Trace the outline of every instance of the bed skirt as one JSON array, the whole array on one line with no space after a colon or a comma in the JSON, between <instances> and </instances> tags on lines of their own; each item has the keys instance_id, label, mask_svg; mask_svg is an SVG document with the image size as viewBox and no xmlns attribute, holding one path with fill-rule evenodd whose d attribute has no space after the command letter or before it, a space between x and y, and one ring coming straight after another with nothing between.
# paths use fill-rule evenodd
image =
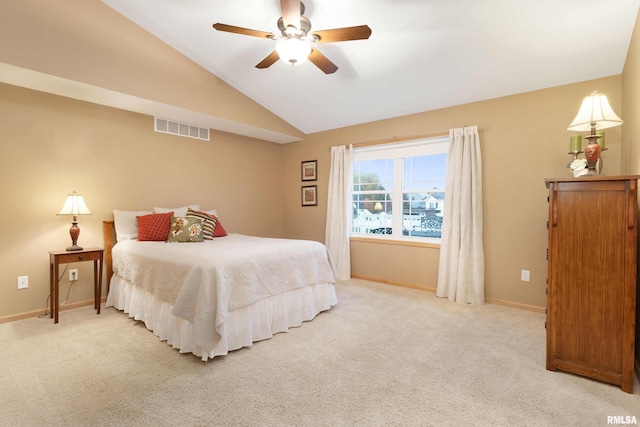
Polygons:
<instances>
[{"instance_id":1,"label":"bed skirt","mask_svg":"<svg viewBox=\"0 0 640 427\"><path fill-rule=\"evenodd\" d=\"M193 324L189 321L171 314L172 305L159 299L144 289L134 285L114 274L110 283L110 288L105 307L112 306L127 313L130 317L141 321L158 337L183 353L192 353L205 361L216 356L225 355L230 351L249 346L254 342L270 338L278 332L286 332L289 328L300 326L302 322L312 320L318 313L329 309L338 302L334 283L322 283L284 292L230 312L220 331L222 336L212 350L208 351L195 344L193 338Z\"/></svg>"}]
</instances>

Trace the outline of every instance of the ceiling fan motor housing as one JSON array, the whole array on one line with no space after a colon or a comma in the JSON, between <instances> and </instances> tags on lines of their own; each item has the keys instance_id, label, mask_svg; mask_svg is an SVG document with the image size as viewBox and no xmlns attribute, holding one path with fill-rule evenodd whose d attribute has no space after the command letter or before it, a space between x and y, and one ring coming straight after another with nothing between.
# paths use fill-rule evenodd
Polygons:
<instances>
[{"instance_id":1,"label":"ceiling fan motor housing","mask_svg":"<svg viewBox=\"0 0 640 427\"><path fill-rule=\"evenodd\" d=\"M300 20L300 27L302 28L297 29L299 33L293 34L293 36L302 37L306 37L311 28L311 24L309 20L301 15ZM277 22L277 25L283 37L287 37L292 36L287 33L287 27L285 27L284 22L282 17L280 17Z\"/></svg>"}]
</instances>

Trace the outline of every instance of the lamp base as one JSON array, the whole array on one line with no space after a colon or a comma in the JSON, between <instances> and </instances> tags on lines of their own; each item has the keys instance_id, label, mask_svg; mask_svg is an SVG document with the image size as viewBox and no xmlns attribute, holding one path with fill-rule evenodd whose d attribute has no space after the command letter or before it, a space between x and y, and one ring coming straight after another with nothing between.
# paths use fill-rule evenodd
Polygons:
<instances>
[{"instance_id":1,"label":"lamp base","mask_svg":"<svg viewBox=\"0 0 640 427\"><path fill-rule=\"evenodd\" d=\"M77 225L77 223L76 216L74 215L71 228L70 229L70 235L72 242L72 246L66 248L67 251L80 251L84 249L76 244L80 233L80 229Z\"/></svg>"},{"instance_id":2,"label":"lamp base","mask_svg":"<svg viewBox=\"0 0 640 427\"><path fill-rule=\"evenodd\" d=\"M588 145L586 146L584 151L585 157L589 171L588 171L587 175L599 175L599 169L597 168L597 164L600 159L601 148L597 142L597 138L595 141L592 141L591 137L587 137L590 141Z\"/></svg>"}]
</instances>

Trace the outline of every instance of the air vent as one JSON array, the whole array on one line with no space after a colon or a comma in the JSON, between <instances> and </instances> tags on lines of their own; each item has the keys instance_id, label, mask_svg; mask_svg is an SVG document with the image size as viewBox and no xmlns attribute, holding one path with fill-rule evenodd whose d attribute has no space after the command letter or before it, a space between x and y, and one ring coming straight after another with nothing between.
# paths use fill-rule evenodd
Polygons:
<instances>
[{"instance_id":1,"label":"air vent","mask_svg":"<svg viewBox=\"0 0 640 427\"><path fill-rule=\"evenodd\" d=\"M210 137L209 128L203 128L188 124L178 122L163 118L155 117L155 131L158 132L171 134L186 137L199 139L209 141Z\"/></svg>"}]
</instances>

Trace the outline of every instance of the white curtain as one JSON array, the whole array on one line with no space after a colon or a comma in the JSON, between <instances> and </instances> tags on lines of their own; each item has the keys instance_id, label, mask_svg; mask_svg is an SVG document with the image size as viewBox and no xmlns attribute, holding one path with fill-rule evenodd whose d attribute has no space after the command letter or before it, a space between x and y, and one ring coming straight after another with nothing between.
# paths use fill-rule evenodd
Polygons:
<instances>
[{"instance_id":1,"label":"white curtain","mask_svg":"<svg viewBox=\"0 0 640 427\"><path fill-rule=\"evenodd\" d=\"M327 217L325 243L331 256L337 271L337 280L347 280L351 278L349 233L351 225L351 215L352 209L347 208L351 205L350 194L352 179L352 161L351 156L352 148L343 145L331 147L331 165L328 192Z\"/></svg>"},{"instance_id":2,"label":"white curtain","mask_svg":"<svg viewBox=\"0 0 640 427\"><path fill-rule=\"evenodd\" d=\"M482 179L482 168L479 136L477 126L451 129L449 134L450 144L447 161L445 197L438 279L436 295L456 302L478 304L484 304L485 264L483 246Z\"/></svg>"}]
</instances>

